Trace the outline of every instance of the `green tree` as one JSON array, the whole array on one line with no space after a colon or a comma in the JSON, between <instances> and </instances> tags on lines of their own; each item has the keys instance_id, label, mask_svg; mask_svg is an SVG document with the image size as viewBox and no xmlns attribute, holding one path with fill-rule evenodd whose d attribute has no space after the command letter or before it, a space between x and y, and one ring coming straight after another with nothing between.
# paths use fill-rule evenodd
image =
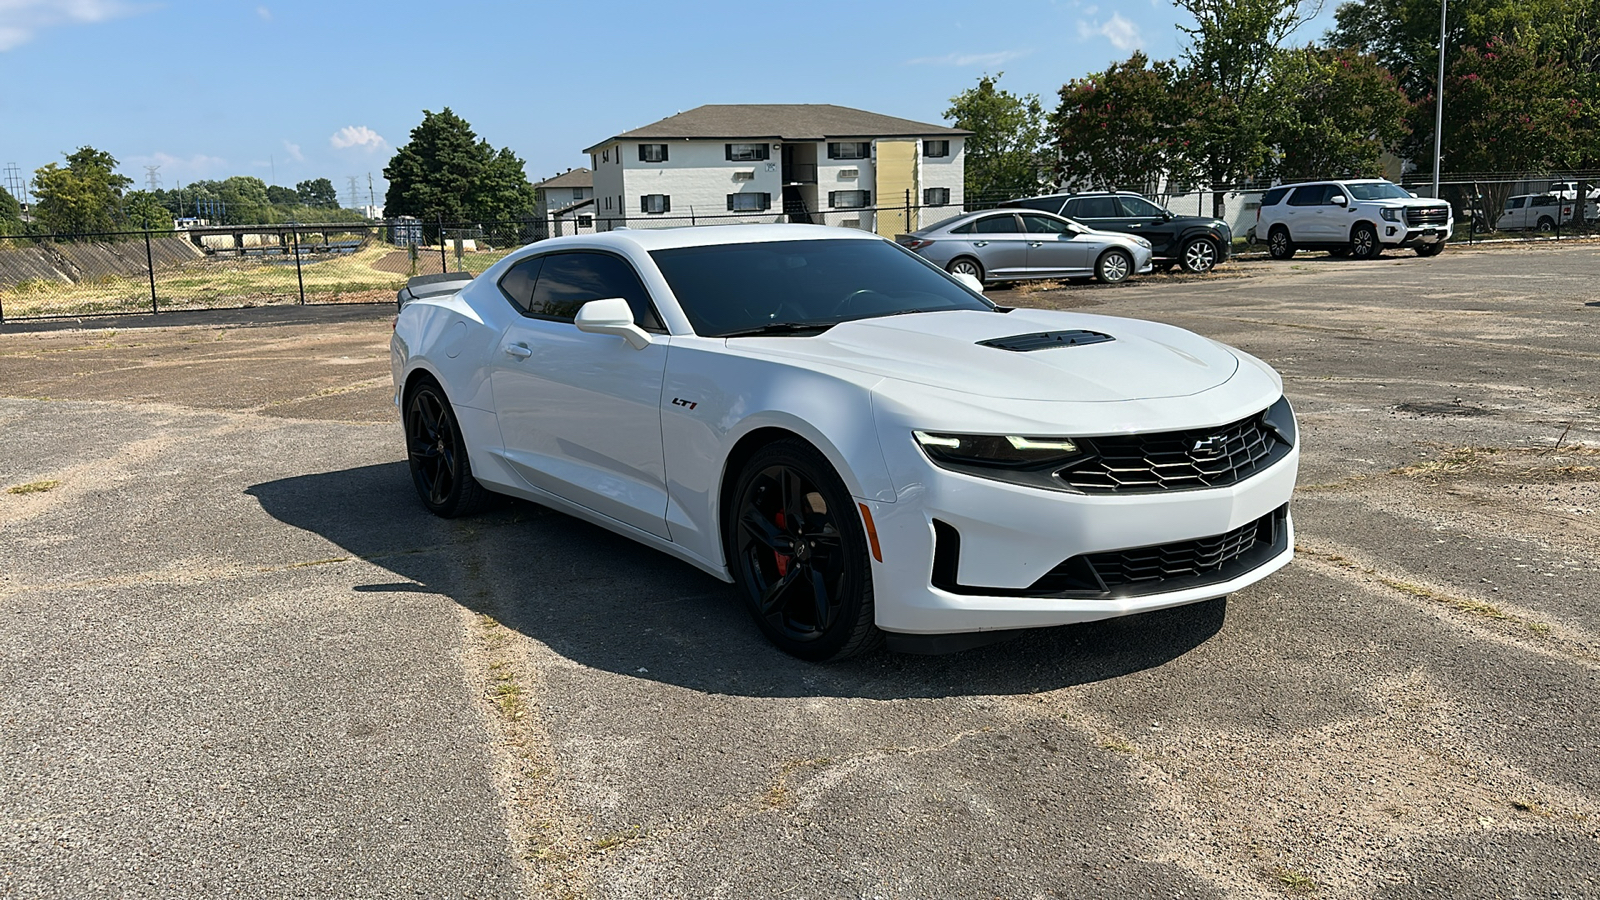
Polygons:
<instances>
[{"instance_id":1,"label":"green tree","mask_svg":"<svg viewBox=\"0 0 1600 900\"><path fill-rule=\"evenodd\" d=\"M386 217L407 215L429 220L462 221L482 221L523 216L531 212L535 197L521 162L508 148L497 151L485 140L479 140L467 122L447 108L436 114L424 109L423 120L411 133L409 142L398 149L382 173L389 183L383 212Z\"/></svg>"},{"instance_id":2,"label":"green tree","mask_svg":"<svg viewBox=\"0 0 1600 900\"><path fill-rule=\"evenodd\" d=\"M37 200L33 209L36 220L47 230L56 233L106 232L116 228L123 190L132 184L132 180L115 172L118 161L108 153L85 146L66 156L67 164L64 168L52 162L36 170L34 193Z\"/></svg>"},{"instance_id":3,"label":"green tree","mask_svg":"<svg viewBox=\"0 0 1600 900\"><path fill-rule=\"evenodd\" d=\"M339 208L336 190L328 178L300 181L295 188L300 204L307 207L327 209L335 209Z\"/></svg>"},{"instance_id":4,"label":"green tree","mask_svg":"<svg viewBox=\"0 0 1600 900\"><path fill-rule=\"evenodd\" d=\"M19 201L4 188L0 186L0 235L21 233L23 228Z\"/></svg>"},{"instance_id":5,"label":"green tree","mask_svg":"<svg viewBox=\"0 0 1600 900\"><path fill-rule=\"evenodd\" d=\"M1184 95L1176 88L1181 77L1175 64L1164 60L1152 64L1142 52L1135 52L1127 61L1109 66L1106 71L1071 81L1059 90L1060 104L1049 120L1050 134L1057 153L1053 179L1057 186L1152 191L1159 176L1181 166L1184 107L1178 100Z\"/></svg>"},{"instance_id":6,"label":"green tree","mask_svg":"<svg viewBox=\"0 0 1600 900\"><path fill-rule=\"evenodd\" d=\"M956 127L974 132L965 141L965 191L968 201L1026 196L1036 193L1041 185L1042 166L1041 151L1045 135L1045 116L1038 95L1018 96L996 87L1003 73L980 76L977 86L953 96L944 115Z\"/></svg>"},{"instance_id":7,"label":"green tree","mask_svg":"<svg viewBox=\"0 0 1600 900\"><path fill-rule=\"evenodd\" d=\"M286 207L292 207L300 204L299 194L296 190L276 185L269 185L266 189L266 195L268 202L275 206Z\"/></svg>"},{"instance_id":8,"label":"green tree","mask_svg":"<svg viewBox=\"0 0 1600 900\"><path fill-rule=\"evenodd\" d=\"M144 191L131 191L123 199L121 220L125 227L136 229L147 229L153 231L172 231L172 215L154 192Z\"/></svg>"},{"instance_id":9,"label":"green tree","mask_svg":"<svg viewBox=\"0 0 1600 900\"><path fill-rule=\"evenodd\" d=\"M1577 125L1587 113L1584 102L1577 96L1577 81L1568 67L1528 46L1512 41L1491 38L1483 47L1464 47L1448 68L1445 88L1448 113L1444 119L1442 171L1453 173L1550 171L1571 167L1582 157L1588 137ZM1414 115L1417 130L1425 129L1431 146L1433 99L1426 96Z\"/></svg>"},{"instance_id":10,"label":"green tree","mask_svg":"<svg viewBox=\"0 0 1600 900\"><path fill-rule=\"evenodd\" d=\"M1279 99L1279 113L1274 118L1269 140L1276 152L1275 175L1285 182L1340 176L1381 176L1380 154L1397 148L1408 132L1406 120L1412 108L1394 77L1371 56L1348 49L1323 49L1309 46L1281 54L1274 67L1271 92Z\"/></svg>"}]
</instances>

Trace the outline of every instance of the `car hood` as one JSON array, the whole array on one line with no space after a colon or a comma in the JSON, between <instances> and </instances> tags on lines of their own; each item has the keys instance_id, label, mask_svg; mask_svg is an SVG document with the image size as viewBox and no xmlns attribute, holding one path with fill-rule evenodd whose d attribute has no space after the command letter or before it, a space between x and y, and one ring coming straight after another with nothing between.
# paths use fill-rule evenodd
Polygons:
<instances>
[{"instance_id":1,"label":"car hood","mask_svg":"<svg viewBox=\"0 0 1600 900\"><path fill-rule=\"evenodd\" d=\"M1364 203L1371 203L1406 208L1429 208L1446 207L1450 205L1445 201L1434 198L1415 197L1411 198L1387 198L1369 201L1356 201Z\"/></svg>"},{"instance_id":2,"label":"car hood","mask_svg":"<svg viewBox=\"0 0 1600 900\"><path fill-rule=\"evenodd\" d=\"M908 314L842 323L818 336L731 339L729 344L771 358L786 359L818 369L839 368L972 395L1019 400L1105 402L1187 396L1209 390L1229 380L1239 368L1239 358L1218 343L1171 326L1137 320L1045 310L1017 309L1005 314L981 311L954 311ZM982 340L1082 329L1111 336L1114 340L1018 352L979 344Z\"/></svg>"}]
</instances>

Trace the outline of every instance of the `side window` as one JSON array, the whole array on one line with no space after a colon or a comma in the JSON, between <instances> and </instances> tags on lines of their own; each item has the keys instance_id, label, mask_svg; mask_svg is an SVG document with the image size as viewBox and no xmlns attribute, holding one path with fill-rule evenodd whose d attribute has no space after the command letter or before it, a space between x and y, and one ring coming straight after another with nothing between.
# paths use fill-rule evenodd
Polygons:
<instances>
[{"instance_id":1,"label":"side window","mask_svg":"<svg viewBox=\"0 0 1600 900\"><path fill-rule=\"evenodd\" d=\"M976 223L975 221L970 221L950 229L950 233L955 234L970 234L974 232Z\"/></svg>"},{"instance_id":2,"label":"side window","mask_svg":"<svg viewBox=\"0 0 1600 900\"><path fill-rule=\"evenodd\" d=\"M1507 209L1512 210L1520 209L1524 206L1525 197L1511 197L1507 203Z\"/></svg>"},{"instance_id":3,"label":"side window","mask_svg":"<svg viewBox=\"0 0 1600 900\"><path fill-rule=\"evenodd\" d=\"M1046 216L1033 214L1022 214L1021 217L1025 230L1030 233L1057 234L1067 233L1071 227L1067 223L1061 220Z\"/></svg>"},{"instance_id":4,"label":"side window","mask_svg":"<svg viewBox=\"0 0 1600 900\"><path fill-rule=\"evenodd\" d=\"M1307 185L1295 189L1293 195L1289 198L1288 205L1298 207L1318 206L1324 203L1326 185Z\"/></svg>"},{"instance_id":5,"label":"side window","mask_svg":"<svg viewBox=\"0 0 1600 900\"><path fill-rule=\"evenodd\" d=\"M1278 187L1270 190L1264 195L1261 201L1261 207L1267 207L1274 206L1281 202L1288 189L1284 187Z\"/></svg>"},{"instance_id":6,"label":"side window","mask_svg":"<svg viewBox=\"0 0 1600 900\"><path fill-rule=\"evenodd\" d=\"M1162 217L1162 209L1154 204L1140 197L1130 196L1118 196L1116 200L1125 216L1134 217Z\"/></svg>"},{"instance_id":7,"label":"side window","mask_svg":"<svg viewBox=\"0 0 1600 900\"><path fill-rule=\"evenodd\" d=\"M579 251L546 255L532 297L528 313L535 317L571 322L583 304L591 300L621 297L627 300L634 314L636 324L647 330L662 331L663 327L651 303L647 292L630 264L619 257L604 253Z\"/></svg>"},{"instance_id":8,"label":"side window","mask_svg":"<svg viewBox=\"0 0 1600 900\"><path fill-rule=\"evenodd\" d=\"M1062 199L1058 196L1053 197L1041 197L1024 199L1006 202L1006 206L1040 210L1057 214L1062 208Z\"/></svg>"},{"instance_id":9,"label":"side window","mask_svg":"<svg viewBox=\"0 0 1600 900\"><path fill-rule=\"evenodd\" d=\"M1542 207L1555 205L1556 198L1548 195L1540 195L1531 198L1529 205L1535 207Z\"/></svg>"},{"instance_id":10,"label":"side window","mask_svg":"<svg viewBox=\"0 0 1600 900\"><path fill-rule=\"evenodd\" d=\"M535 287L544 257L533 257L514 266L499 280L499 286L509 301L525 314L529 312Z\"/></svg>"},{"instance_id":11,"label":"side window","mask_svg":"<svg viewBox=\"0 0 1600 900\"><path fill-rule=\"evenodd\" d=\"M1121 215L1116 205L1115 199L1109 196L1081 198L1076 202L1075 211L1068 217L1083 219L1103 219L1116 218Z\"/></svg>"},{"instance_id":12,"label":"side window","mask_svg":"<svg viewBox=\"0 0 1600 900\"><path fill-rule=\"evenodd\" d=\"M983 234L1018 233L1019 228L1014 215L1006 214L993 216L977 220L973 232Z\"/></svg>"}]
</instances>

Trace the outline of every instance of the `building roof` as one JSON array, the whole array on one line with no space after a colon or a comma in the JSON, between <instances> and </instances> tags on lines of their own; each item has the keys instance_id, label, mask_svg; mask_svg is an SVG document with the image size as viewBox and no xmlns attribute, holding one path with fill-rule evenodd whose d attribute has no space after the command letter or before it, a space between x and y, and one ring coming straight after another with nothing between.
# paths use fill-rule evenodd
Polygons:
<instances>
[{"instance_id":1,"label":"building roof","mask_svg":"<svg viewBox=\"0 0 1600 900\"><path fill-rule=\"evenodd\" d=\"M534 184L533 188L562 188L593 187L593 172L585 167L579 167Z\"/></svg>"},{"instance_id":2,"label":"building roof","mask_svg":"<svg viewBox=\"0 0 1600 900\"><path fill-rule=\"evenodd\" d=\"M701 106L601 141L584 152L592 152L607 143L618 140L677 139L737 139L820 140L826 138L964 136L973 133L967 130L923 123L830 104L711 104Z\"/></svg>"}]
</instances>

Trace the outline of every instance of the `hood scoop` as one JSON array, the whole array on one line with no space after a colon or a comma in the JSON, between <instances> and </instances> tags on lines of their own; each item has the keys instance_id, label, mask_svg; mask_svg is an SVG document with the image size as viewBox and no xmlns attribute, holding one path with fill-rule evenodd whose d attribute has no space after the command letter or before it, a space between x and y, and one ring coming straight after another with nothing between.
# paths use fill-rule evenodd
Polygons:
<instances>
[{"instance_id":1,"label":"hood scoop","mask_svg":"<svg viewBox=\"0 0 1600 900\"><path fill-rule=\"evenodd\" d=\"M1085 345L1112 341L1116 339L1108 334L1087 330L1067 330L1065 331L1050 331L996 338L977 342L978 345L1016 352L1028 352L1038 350Z\"/></svg>"}]
</instances>

